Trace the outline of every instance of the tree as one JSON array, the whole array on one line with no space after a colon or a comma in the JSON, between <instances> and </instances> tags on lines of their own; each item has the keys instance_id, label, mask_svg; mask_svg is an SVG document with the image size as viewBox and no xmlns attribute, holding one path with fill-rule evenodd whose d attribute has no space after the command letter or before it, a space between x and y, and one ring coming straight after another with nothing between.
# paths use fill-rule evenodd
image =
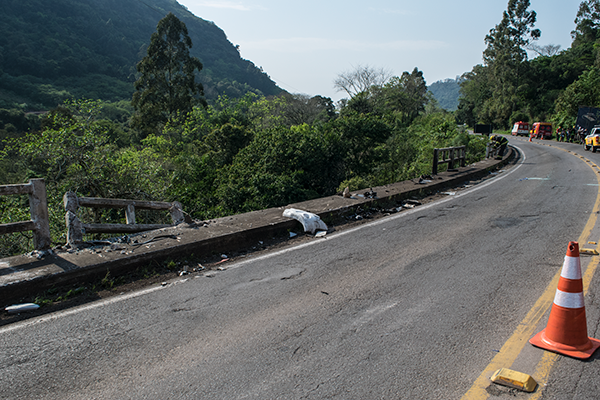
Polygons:
<instances>
[{"instance_id":1,"label":"tree","mask_svg":"<svg viewBox=\"0 0 600 400\"><path fill-rule=\"evenodd\" d=\"M156 32L152 34L150 44L147 50L147 55L137 64L137 69L141 76L135 83L135 91L132 99L132 103L136 110L133 121L133 126L141 131L143 138L151 133L159 133L166 124L174 119L180 114L186 114L192 110L193 106L199 103L205 105L205 101L199 97L203 95L203 85L195 81L195 70L200 71L203 67L199 59L190 56L189 51L192 45L186 26L174 14L170 13L159 22Z\"/></svg>"},{"instance_id":2,"label":"tree","mask_svg":"<svg viewBox=\"0 0 600 400\"><path fill-rule=\"evenodd\" d=\"M550 57L558 54L560 50L560 45L549 44L544 46L541 46L534 43L529 43L525 48L536 53L540 56Z\"/></svg>"},{"instance_id":3,"label":"tree","mask_svg":"<svg viewBox=\"0 0 600 400\"><path fill-rule=\"evenodd\" d=\"M600 0L584 0L580 5L575 21L576 29L571 32L574 47L584 43L594 43L598 37L600 30Z\"/></svg>"},{"instance_id":4,"label":"tree","mask_svg":"<svg viewBox=\"0 0 600 400\"><path fill-rule=\"evenodd\" d=\"M354 70L341 73L334 81L334 88L339 92L344 91L353 99L357 94L369 91L373 86L382 86L388 81L391 76L391 73L384 69L376 69L371 67L358 65Z\"/></svg>"},{"instance_id":5,"label":"tree","mask_svg":"<svg viewBox=\"0 0 600 400\"><path fill-rule=\"evenodd\" d=\"M400 111L403 115L403 122L407 125L411 123L420 113L425 110L425 106L429 101L427 85L422 72L415 67L411 73L406 71L399 77L393 77L383 88L385 108L392 111Z\"/></svg>"},{"instance_id":6,"label":"tree","mask_svg":"<svg viewBox=\"0 0 600 400\"><path fill-rule=\"evenodd\" d=\"M536 19L536 12L528 10L530 4L529 0L509 0L507 10L503 12L503 17L500 23L495 28L491 29L485 40L487 47L483 54L484 62L490 70L489 74L492 97L488 98L485 106L494 122L500 125L507 125L511 114L519 108L521 76L523 64L527 59L526 47L533 41L539 39L541 33L539 29L533 29Z\"/></svg>"}]
</instances>

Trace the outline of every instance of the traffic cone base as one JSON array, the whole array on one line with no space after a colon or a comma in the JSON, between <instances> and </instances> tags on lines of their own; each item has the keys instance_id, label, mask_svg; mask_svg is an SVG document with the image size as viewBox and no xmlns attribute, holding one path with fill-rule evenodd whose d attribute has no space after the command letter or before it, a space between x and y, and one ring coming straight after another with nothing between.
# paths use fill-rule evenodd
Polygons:
<instances>
[{"instance_id":1,"label":"traffic cone base","mask_svg":"<svg viewBox=\"0 0 600 400\"><path fill-rule=\"evenodd\" d=\"M557 353L580 359L589 359L595 351L600 347L600 340L589 337L586 344L578 346L572 346L557 342L550 339L546 336L546 328L529 340L531 344L537 347Z\"/></svg>"},{"instance_id":2,"label":"traffic cone base","mask_svg":"<svg viewBox=\"0 0 600 400\"><path fill-rule=\"evenodd\" d=\"M570 242L568 246L551 311L546 328L529 340L532 345L561 354L580 359L588 359L600 346L600 340L588 337L584 300L583 287L579 254L579 247L577 242Z\"/></svg>"}]
</instances>

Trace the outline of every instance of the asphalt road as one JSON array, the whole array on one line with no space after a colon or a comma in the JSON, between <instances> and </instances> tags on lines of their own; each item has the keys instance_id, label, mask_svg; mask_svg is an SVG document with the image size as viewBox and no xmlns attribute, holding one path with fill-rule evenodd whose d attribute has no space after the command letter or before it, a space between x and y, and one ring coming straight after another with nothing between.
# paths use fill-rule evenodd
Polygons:
<instances>
[{"instance_id":1,"label":"asphalt road","mask_svg":"<svg viewBox=\"0 0 600 400\"><path fill-rule=\"evenodd\" d=\"M527 344L515 333L529 327L534 333L543 327L548 314L541 311L539 319L528 318L561 267L568 242L582 238L600 239L596 222L599 173L580 157L565 150L584 152L573 144L556 144L552 147L511 139L522 151L521 160L492 179L443 200L297 246L230 264L214 276L175 280L167 285L0 328L0 399L459 399L468 392L468 397L570 399L597 398L600 371L597 353L587 362L556 356ZM484 375L500 361L541 378L542 388L531 396L492 384ZM594 275L586 300L589 334L599 335L598 277ZM596 257L582 258L582 266L594 265ZM584 153L587 158L600 162L600 154Z\"/></svg>"}]
</instances>

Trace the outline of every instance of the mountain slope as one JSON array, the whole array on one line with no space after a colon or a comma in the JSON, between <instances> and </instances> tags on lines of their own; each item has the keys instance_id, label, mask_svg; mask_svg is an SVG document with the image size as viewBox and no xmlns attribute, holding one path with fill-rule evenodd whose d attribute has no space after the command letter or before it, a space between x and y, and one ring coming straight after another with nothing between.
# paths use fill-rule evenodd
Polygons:
<instances>
[{"instance_id":1,"label":"mountain slope","mask_svg":"<svg viewBox=\"0 0 600 400\"><path fill-rule=\"evenodd\" d=\"M224 32L213 23L196 17L174 0L1 0L0 5L0 89L0 103L24 101L52 105L71 95L117 100L130 98L136 74L135 66L142 57L159 20L171 11L186 23L193 45L191 53L202 61L204 66L199 79L204 83L207 97L213 98L222 93L237 97L249 91L270 95L280 93L281 89L250 61L242 59L234 46L228 41Z\"/></svg>"},{"instance_id":2,"label":"mountain slope","mask_svg":"<svg viewBox=\"0 0 600 400\"><path fill-rule=\"evenodd\" d=\"M441 81L437 81L431 84L427 89L431 92L438 102L441 108L450 111L455 111L458 106L460 94L460 78L458 77L455 79L446 79Z\"/></svg>"}]
</instances>

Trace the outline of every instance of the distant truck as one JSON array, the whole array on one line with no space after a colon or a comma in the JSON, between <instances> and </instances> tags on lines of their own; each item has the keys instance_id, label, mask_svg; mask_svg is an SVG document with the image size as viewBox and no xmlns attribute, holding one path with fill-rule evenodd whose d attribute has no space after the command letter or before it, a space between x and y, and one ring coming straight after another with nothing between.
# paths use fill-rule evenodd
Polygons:
<instances>
[{"instance_id":1,"label":"distant truck","mask_svg":"<svg viewBox=\"0 0 600 400\"><path fill-rule=\"evenodd\" d=\"M542 139L551 139L552 137L552 125L551 123L543 122L535 122L532 126L531 131L530 131L533 138Z\"/></svg>"},{"instance_id":2,"label":"distant truck","mask_svg":"<svg viewBox=\"0 0 600 400\"><path fill-rule=\"evenodd\" d=\"M520 121L515 123L511 132L513 136L529 136L530 134L530 124L527 122Z\"/></svg>"},{"instance_id":3,"label":"distant truck","mask_svg":"<svg viewBox=\"0 0 600 400\"><path fill-rule=\"evenodd\" d=\"M474 133L476 134L489 135L493 133L493 128L492 124L475 124L474 129Z\"/></svg>"}]
</instances>

